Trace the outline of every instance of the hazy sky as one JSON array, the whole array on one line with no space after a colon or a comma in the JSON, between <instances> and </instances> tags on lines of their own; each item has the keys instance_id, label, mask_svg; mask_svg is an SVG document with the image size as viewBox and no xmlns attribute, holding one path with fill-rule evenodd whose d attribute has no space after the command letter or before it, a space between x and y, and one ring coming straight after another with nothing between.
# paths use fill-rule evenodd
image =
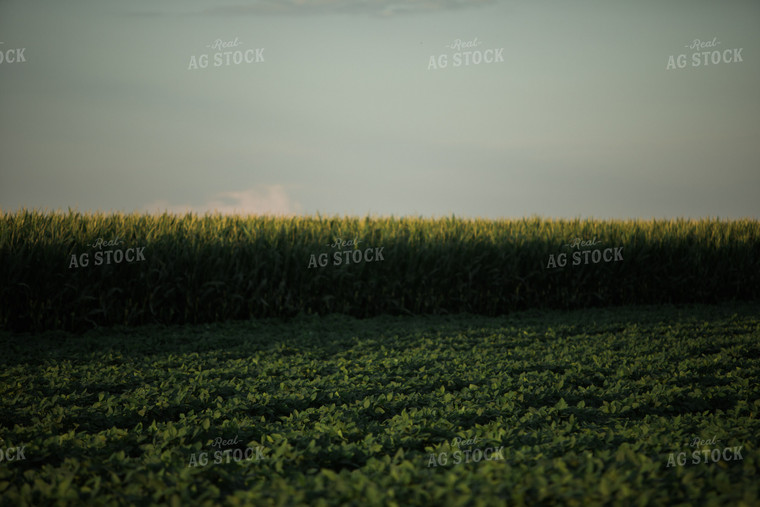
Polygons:
<instances>
[{"instance_id":1,"label":"hazy sky","mask_svg":"<svg viewBox=\"0 0 760 507\"><path fill-rule=\"evenodd\" d=\"M116 211L204 210L313 214L521 217L534 214L557 217L760 217L760 1L591 1L385 0L157 1L0 1L0 53L23 47L24 63L0 63L0 209L36 208ZM455 52L501 50L503 61L454 66ZM237 50L253 59L257 49L261 62L214 66L214 53ZM694 66L692 53L716 50L732 62ZM685 67L668 70L669 57L682 54ZM238 41L236 48L210 49L215 40ZM715 48L689 49L694 40L715 42ZM205 53L210 58L207 68L188 68ZM456 40L475 41L473 48L451 49ZM429 69L444 53L448 67Z\"/></svg>"}]
</instances>

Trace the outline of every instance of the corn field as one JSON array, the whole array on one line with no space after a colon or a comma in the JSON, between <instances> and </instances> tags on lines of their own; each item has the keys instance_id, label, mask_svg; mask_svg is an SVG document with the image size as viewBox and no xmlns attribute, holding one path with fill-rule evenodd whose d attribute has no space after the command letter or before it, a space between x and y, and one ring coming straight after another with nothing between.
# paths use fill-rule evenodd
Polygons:
<instances>
[{"instance_id":1,"label":"corn field","mask_svg":"<svg viewBox=\"0 0 760 507\"><path fill-rule=\"evenodd\" d=\"M498 315L529 308L566 309L613 305L711 302L758 299L760 295L760 228L758 220L599 220L526 218L497 220L449 218L296 217L195 215L85 214L77 212L56 213L24 210L0 215L0 326L14 331L79 330L100 326L158 323L197 323L226 320L337 313L366 317L382 314L431 314L464 313Z\"/></svg>"}]
</instances>

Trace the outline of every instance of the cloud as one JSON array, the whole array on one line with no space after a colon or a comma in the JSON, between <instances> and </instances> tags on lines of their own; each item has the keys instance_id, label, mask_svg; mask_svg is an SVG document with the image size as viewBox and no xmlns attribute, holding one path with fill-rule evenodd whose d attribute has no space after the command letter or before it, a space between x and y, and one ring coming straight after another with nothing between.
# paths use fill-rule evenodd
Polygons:
<instances>
[{"instance_id":1,"label":"cloud","mask_svg":"<svg viewBox=\"0 0 760 507\"><path fill-rule=\"evenodd\" d=\"M151 212L166 212L181 214L191 212L199 214L214 213L219 213L227 215L233 214L276 215L295 215L303 212L300 204L291 200L282 185L263 185L244 190L224 192L215 194L205 203L201 205L191 205L187 204L173 205L165 200L158 200L146 206L145 210Z\"/></svg>"},{"instance_id":2,"label":"cloud","mask_svg":"<svg viewBox=\"0 0 760 507\"><path fill-rule=\"evenodd\" d=\"M219 16L226 17L278 15L283 16L301 16L335 14L351 14L378 17L393 17L399 15L437 12L439 11L465 9L494 4L499 0L255 0L249 3L221 5L200 10L148 10L142 9L130 11L126 15L136 17L172 17Z\"/></svg>"},{"instance_id":3,"label":"cloud","mask_svg":"<svg viewBox=\"0 0 760 507\"><path fill-rule=\"evenodd\" d=\"M493 3L497 0L347 0L260 0L244 5L223 5L203 10L204 15L242 16L247 15L302 15L325 14L362 14L375 16L388 17L400 14L422 13L446 10L469 8Z\"/></svg>"}]
</instances>

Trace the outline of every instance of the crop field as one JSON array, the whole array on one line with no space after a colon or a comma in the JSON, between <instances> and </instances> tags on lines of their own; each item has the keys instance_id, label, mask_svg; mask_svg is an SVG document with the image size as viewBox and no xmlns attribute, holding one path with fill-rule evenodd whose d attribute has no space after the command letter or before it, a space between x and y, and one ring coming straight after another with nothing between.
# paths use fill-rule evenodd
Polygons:
<instances>
[{"instance_id":1,"label":"crop field","mask_svg":"<svg viewBox=\"0 0 760 507\"><path fill-rule=\"evenodd\" d=\"M260 505L661 505L759 505L760 302L708 305L663 305L572 310L529 310L496 317L474 315L384 316L360 319L344 315L303 315L289 320L265 319L206 324L99 328L79 335L57 330L31 334L0 331L0 449L17 449L0 464L0 502L5 505L81 504Z\"/></svg>"},{"instance_id":2,"label":"crop field","mask_svg":"<svg viewBox=\"0 0 760 507\"><path fill-rule=\"evenodd\" d=\"M564 309L643 304L707 303L760 299L760 223L756 220L559 220L532 218L511 220L398 218L224 216L52 213L24 211L0 214L0 327L17 331L84 330L97 326L202 323L230 320L338 313L361 318L383 315L458 314L463 313L494 316L525 309Z\"/></svg>"}]
</instances>

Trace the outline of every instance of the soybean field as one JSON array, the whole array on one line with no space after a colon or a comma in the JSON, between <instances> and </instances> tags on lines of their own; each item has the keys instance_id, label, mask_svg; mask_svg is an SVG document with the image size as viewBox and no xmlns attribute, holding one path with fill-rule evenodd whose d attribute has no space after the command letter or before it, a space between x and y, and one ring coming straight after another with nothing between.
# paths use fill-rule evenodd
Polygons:
<instances>
[{"instance_id":1,"label":"soybean field","mask_svg":"<svg viewBox=\"0 0 760 507\"><path fill-rule=\"evenodd\" d=\"M339 314L178 325L119 326L74 333L58 330L23 333L2 330L0 369L0 449L15 449L11 460L0 463L0 502L4 505L82 504L137 505L674 505L758 505L758 436L760 432L760 305L756 301L732 304L632 306L575 310L526 310L496 317L469 314L357 318Z\"/></svg>"}]
</instances>

